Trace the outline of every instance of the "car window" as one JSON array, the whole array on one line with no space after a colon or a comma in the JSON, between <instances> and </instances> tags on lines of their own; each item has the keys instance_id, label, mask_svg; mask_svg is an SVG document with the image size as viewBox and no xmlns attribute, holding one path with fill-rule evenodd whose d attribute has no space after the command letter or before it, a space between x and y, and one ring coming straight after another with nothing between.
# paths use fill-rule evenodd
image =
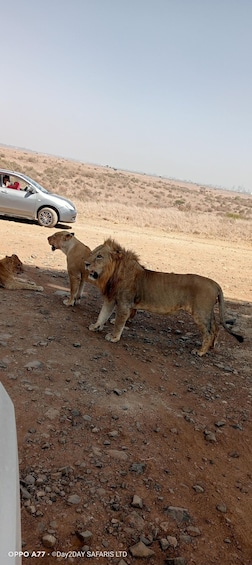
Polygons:
<instances>
[{"instance_id":1,"label":"car window","mask_svg":"<svg viewBox=\"0 0 252 565\"><path fill-rule=\"evenodd\" d=\"M13 175L9 175L10 177L10 183L13 187L14 183L19 183L19 188L20 190L24 190L28 185L28 183L19 177Z\"/></svg>"},{"instance_id":2,"label":"car window","mask_svg":"<svg viewBox=\"0 0 252 565\"><path fill-rule=\"evenodd\" d=\"M26 181L26 186L30 184L33 186L34 186L40 190L41 191L45 193L49 193L50 192L43 187L37 182L33 179L31 179L27 176L24 175L25 183Z\"/></svg>"},{"instance_id":3,"label":"car window","mask_svg":"<svg viewBox=\"0 0 252 565\"><path fill-rule=\"evenodd\" d=\"M50 192L39 184L38 182L25 175L22 174L22 178L21 176L12 174L8 172L8 175L10 179L10 183L12 186L15 182L19 182L19 187L21 190L25 190L28 186L34 187L40 191L46 194L50 194ZM0 178L0 186L2 186L3 180L3 173L1 173Z\"/></svg>"}]
</instances>

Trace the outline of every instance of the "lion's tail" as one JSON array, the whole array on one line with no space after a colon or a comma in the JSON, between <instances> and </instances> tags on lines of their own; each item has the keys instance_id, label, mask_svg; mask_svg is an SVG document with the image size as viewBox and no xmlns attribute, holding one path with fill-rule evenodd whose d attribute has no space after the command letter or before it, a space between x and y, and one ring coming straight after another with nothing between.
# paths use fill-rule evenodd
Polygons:
<instances>
[{"instance_id":1,"label":"lion's tail","mask_svg":"<svg viewBox=\"0 0 252 565\"><path fill-rule=\"evenodd\" d=\"M220 322L221 324L228 333L234 337L241 343L245 340L244 339L241 335L234 333L231 329L227 324L228 323L225 319L225 312L224 297L223 292L220 286L218 284L218 298L219 308ZM233 324L233 319L232 322Z\"/></svg>"}]
</instances>

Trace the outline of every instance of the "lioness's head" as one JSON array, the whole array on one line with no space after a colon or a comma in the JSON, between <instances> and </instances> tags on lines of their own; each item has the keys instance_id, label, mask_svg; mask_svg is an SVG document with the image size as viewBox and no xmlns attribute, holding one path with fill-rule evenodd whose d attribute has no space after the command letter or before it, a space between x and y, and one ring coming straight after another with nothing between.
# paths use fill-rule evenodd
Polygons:
<instances>
[{"instance_id":1,"label":"lioness's head","mask_svg":"<svg viewBox=\"0 0 252 565\"><path fill-rule=\"evenodd\" d=\"M23 265L21 261L17 255L16 254L12 254L12 256L6 256L5 259L5 263L8 269L12 272L17 274L22 273L24 272Z\"/></svg>"},{"instance_id":2,"label":"lioness's head","mask_svg":"<svg viewBox=\"0 0 252 565\"><path fill-rule=\"evenodd\" d=\"M64 250L68 245L71 240L74 236L74 233L67 233L64 231L59 231L52 235L47 238L48 242L54 252L57 249Z\"/></svg>"},{"instance_id":3,"label":"lioness's head","mask_svg":"<svg viewBox=\"0 0 252 565\"><path fill-rule=\"evenodd\" d=\"M103 282L107 282L114 271L117 263L122 257L124 252L123 248L112 239L107 239L104 244L99 246L95 248L85 262L85 268L89 273L88 278L93 281L97 281L100 287L99 278Z\"/></svg>"}]
</instances>

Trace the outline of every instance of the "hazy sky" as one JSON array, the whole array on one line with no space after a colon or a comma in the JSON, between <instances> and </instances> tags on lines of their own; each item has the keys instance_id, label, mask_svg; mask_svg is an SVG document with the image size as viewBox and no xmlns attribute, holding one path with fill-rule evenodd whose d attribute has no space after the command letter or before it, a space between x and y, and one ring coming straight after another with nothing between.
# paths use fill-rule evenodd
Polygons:
<instances>
[{"instance_id":1,"label":"hazy sky","mask_svg":"<svg viewBox=\"0 0 252 565\"><path fill-rule=\"evenodd\" d=\"M241 186L252 192L252 0L7 0L1 0L1 100L0 143L88 162L231 188Z\"/></svg>"}]
</instances>

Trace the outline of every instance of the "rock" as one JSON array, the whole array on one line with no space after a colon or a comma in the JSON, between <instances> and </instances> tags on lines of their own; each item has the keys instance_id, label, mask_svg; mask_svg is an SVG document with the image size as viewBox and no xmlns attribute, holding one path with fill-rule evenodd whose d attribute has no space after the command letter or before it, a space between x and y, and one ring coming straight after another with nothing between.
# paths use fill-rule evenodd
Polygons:
<instances>
[{"instance_id":1,"label":"rock","mask_svg":"<svg viewBox=\"0 0 252 565\"><path fill-rule=\"evenodd\" d=\"M102 457L102 452L100 448L96 446L92 446L91 449L92 449L92 453L96 456L98 457Z\"/></svg>"},{"instance_id":2,"label":"rock","mask_svg":"<svg viewBox=\"0 0 252 565\"><path fill-rule=\"evenodd\" d=\"M194 488L195 492L199 493L203 493L204 492L204 488L197 484L195 485L193 485L193 490Z\"/></svg>"},{"instance_id":3,"label":"rock","mask_svg":"<svg viewBox=\"0 0 252 565\"><path fill-rule=\"evenodd\" d=\"M185 534L181 534L179 538L179 540L182 544L183 543L187 544L192 542L192 539L190 535Z\"/></svg>"},{"instance_id":4,"label":"rock","mask_svg":"<svg viewBox=\"0 0 252 565\"><path fill-rule=\"evenodd\" d=\"M199 528L192 526L188 526L187 529L187 533L192 537L197 537L201 535L201 532Z\"/></svg>"},{"instance_id":5,"label":"rock","mask_svg":"<svg viewBox=\"0 0 252 565\"><path fill-rule=\"evenodd\" d=\"M151 535L150 534L148 538L143 535L140 536L140 542L141 540L144 544L144 545L148 546L152 544L153 542L153 536Z\"/></svg>"},{"instance_id":6,"label":"rock","mask_svg":"<svg viewBox=\"0 0 252 565\"><path fill-rule=\"evenodd\" d=\"M134 495L133 498L131 505L134 507L138 508L142 508L143 506L142 500L138 495Z\"/></svg>"},{"instance_id":7,"label":"rock","mask_svg":"<svg viewBox=\"0 0 252 565\"><path fill-rule=\"evenodd\" d=\"M7 340L11 338L12 336L12 334L4 333L2 334L0 334L0 340ZM2 346L2 343L1 344Z\"/></svg>"},{"instance_id":8,"label":"rock","mask_svg":"<svg viewBox=\"0 0 252 565\"><path fill-rule=\"evenodd\" d=\"M108 450L108 455L109 453L110 457L120 460L125 461L128 459L128 455L123 451L119 450L110 450L112 449Z\"/></svg>"},{"instance_id":9,"label":"rock","mask_svg":"<svg viewBox=\"0 0 252 565\"><path fill-rule=\"evenodd\" d=\"M24 366L27 370L30 370L38 368L42 366L42 363L38 360L34 360L28 363Z\"/></svg>"},{"instance_id":10,"label":"rock","mask_svg":"<svg viewBox=\"0 0 252 565\"><path fill-rule=\"evenodd\" d=\"M21 485L20 484L20 488L21 494L23 499L27 499L25 500L31 499L31 495L26 488L25 488Z\"/></svg>"},{"instance_id":11,"label":"rock","mask_svg":"<svg viewBox=\"0 0 252 565\"><path fill-rule=\"evenodd\" d=\"M215 421L215 426L219 428L225 426L225 423L227 422L223 421L217 421L216 423Z\"/></svg>"},{"instance_id":12,"label":"rock","mask_svg":"<svg viewBox=\"0 0 252 565\"><path fill-rule=\"evenodd\" d=\"M189 414L194 414L194 410L190 407L186 406L185 405L182 409L183 412Z\"/></svg>"},{"instance_id":13,"label":"rock","mask_svg":"<svg viewBox=\"0 0 252 565\"><path fill-rule=\"evenodd\" d=\"M51 548L55 546L57 540L56 539L53 535L49 534L45 534L42 539L42 542L45 548L46 547Z\"/></svg>"},{"instance_id":14,"label":"rock","mask_svg":"<svg viewBox=\"0 0 252 565\"><path fill-rule=\"evenodd\" d=\"M24 482L28 485L34 485L35 481L35 477L33 475L29 474L25 477Z\"/></svg>"},{"instance_id":15,"label":"rock","mask_svg":"<svg viewBox=\"0 0 252 565\"><path fill-rule=\"evenodd\" d=\"M231 425L232 428L237 429L241 431L243 431L243 428L241 424L238 423L236 424Z\"/></svg>"},{"instance_id":16,"label":"rock","mask_svg":"<svg viewBox=\"0 0 252 565\"><path fill-rule=\"evenodd\" d=\"M72 505L77 504L79 504L81 500L80 496L76 494L72 494L74 495L70 495L67 500L67 503Z\"/></svg>"},{"instance_id":17,"label":"rock","mask_svg":"<svg viewBox=\"0 0 252 565\"><path fill-rule=\"evenodd\" d=\"M64 292L64 290L56 290L54 293L55 296L63 296L61 297L69 296L69 291L68 293L67 288Z\"/></svg>"},{"instance_id":18,"label":"rock","mask_svg":"<svg viewBox=\"0 0 252 565\"><path fill-rule=\"evenodd\" d=\"M119 389L115 388L114 390L113 388L113 392L117 395L120 396L123 394L123 391Z\"/></svg>"},{"instance_id":19,"label":"rock","mask_svg":"<svg viewBox=\"0 0 252 565\"><path fill-rule=\"evenodd\" d=\"M59 410L56 409L51 407L51 408L48 409L45 413L45 415L48 419L53 420L58 417L60 413Z\"/></svg>"},{"instance_id":20,"label":"rock","mask_svg":"<svg viewBox=\"0 0 252 565\"><path fill-rule=\"evenodd\" d=\"M129 549L130 552L133 557L142 558L147 558L152 556L155 555L154 551L144 545L143 542L140 541Z\"/></svg>"},{"instance_id":21,"label":"rock","mask_svg":"<svg viewBox=\"0 0 252 565\"><path fill-rule=\"evenodd\" d=\"M119 434L120 433L116 430L113 430L109 432L108 435L108 436L113 438L118 436Z\"/></svg>"},{"instance_id":22,"label":"rock","mask_svg":"<svg viewBox=\"0 0 252 565\"><path fill-rule=\"evenodd\" d=\"M31 514L35 514L36 512L36 507L33 505L29 506L27 506L27 511Z\"/></svg>"},{"instance_id":23,"label":"rock","mask_svg":"<svg viewBox=\"0 0 252 565\"><path fill-rule=\"evenodd\" d=\"M143 473L146 467L146 464L144 463L133 463L130 468L130 472L131 471L135 472L139 474Z\"/></svg>"},{"instance_id":24,"label":"rock","mask_svg":"<svg viewBox=\"0 0 252 565\"><path fill-rule=\"evenodd\" d=\"M227 506L225 504L221 503L222 504L218 504L216 507L217 510L222 513L226 513L227 511Z\"/></svg>"},{"instance_id":25,"label":"rock","mask_svg":"<svg viewBox=\"0 0 252 565\"><path fill-rule=\"evenodd\" d=\"M50 443L49 442L45 442L45 443L41 445L41 449L49 449L50 447Z\"/></svg>"},{"instance_id":26,"label":"rock","mask_svg":"<svg viewBox=\"0 0 252 565\"><path fill-rule=\"evenodd\" d=\"M167 550L169 546L169 543L167 539L165 538L161 538L160 541L160 546L163 551Z\"/></svg>"},{"instance_id":27,"label":"rock","mask_svg":"<svg viewBox=\"0 0 252 565\"><path fill-rule=\"evenodd\" d=\"M173 547L175 549L177 547L178 543L177 539L175 538L177 537L171 536L167 536L167 541L168 539L169 546Z\"/></svg>"},{"instance_id":28,"label":"rock","mask_svg":"<svg viewBox=\"0 0 252 565\"><path fill-rule=\"evenodd\" d=\"M99 497L100 498L101 498L106 495L106 490L104 488L100 487L98 488L97 489L96 493Z\"/></svg>"},{"instance_id":29,"label":"rock","mask_svg":"<svg viewBox=\"0 0 252 565\"><path fill-rule=\"evenodd\" d=\"M43 498L45 495L46 494L45 491L41 490L39 491L38 489L36 492L36 496L39 500L39 498Z\"/></svg>"},{"instance_id":30,"label":"rock","mask_svg":"<svg viewBox=\"0 0 252 565\"><path fill-rule=\"evenodd\" d=\"M179 507L169 506L165 511L166 514L178 522L187 522L191 519L187 509Z\"/></svg>"},{"instance_id":31,"label":"rock","mask_svg":"<svg viewBox=\"0 0 252 565\"><path fill-rule=\"evenodd\" d=\"M205 429L204 433L206 441L213 442L213 443L217 441L216 438L215 434L213 432L206 430Z\"/></svg>"},{"instance_id":32,"label":"rock","mask_svg":"<svg viewBox=\"0 0 252 565\"><path fill-rule=\"evenodd\" d=\"M81 532L77 531L76 534L80 540L84 543L88 543L91 539L93 535L91 531L87 530L83 531L85 532Z\"/></svg>"},{"instance_id":33,"label":"rock","mask_svg":"<svg viewBox=\"0 0 252 565\"><path fill-rule=\"evenodd\" d=\"M126 524L134 528L139 531L143 530L145 526L145 522L143 518L135 511L132 511L125 519Z\"/></svg>"}]
</instances>

